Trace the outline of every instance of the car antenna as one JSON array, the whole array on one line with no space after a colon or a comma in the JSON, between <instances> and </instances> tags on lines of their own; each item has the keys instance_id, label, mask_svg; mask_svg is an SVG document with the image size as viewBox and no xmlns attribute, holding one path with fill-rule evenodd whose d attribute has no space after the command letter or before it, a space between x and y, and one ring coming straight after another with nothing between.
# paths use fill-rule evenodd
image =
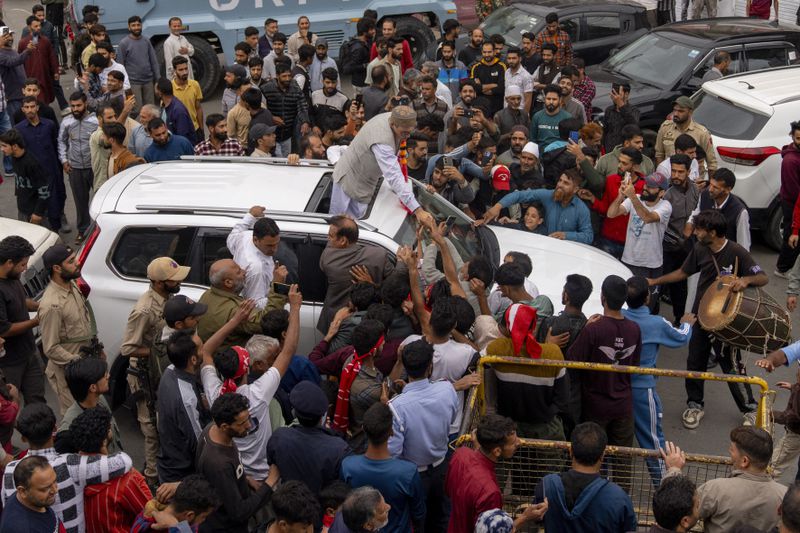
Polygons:
<instances>
[{"instance_id":1,"label":"car antenna","mask_svg":"<svg viewBox=\"0 0 800 533\"><path fill-rule=\"evenodd\" d=\"M738 82L746 85L748 90L751 90L756 88L748 82L743 80L739 80Z\"/></svg>"}]
</instances>

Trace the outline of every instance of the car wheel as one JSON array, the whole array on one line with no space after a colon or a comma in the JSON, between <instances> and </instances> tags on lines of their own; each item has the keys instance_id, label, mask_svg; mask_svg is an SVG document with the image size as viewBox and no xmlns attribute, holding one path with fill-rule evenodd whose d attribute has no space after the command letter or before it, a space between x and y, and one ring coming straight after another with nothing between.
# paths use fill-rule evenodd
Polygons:
<instances>
[{"instance_id":1,"label":"car wheel","mask_svg":"<svg viewBox=\"0 0 800 533\"><path fill-rule=\"evenodd\" d=\"M396 34L408 41L412 53L412 57L415 65L419 65L423 61L427 51L431 45L435 43L435 36L429 27L424 23L418 19L413 17L404 17L397 20L397 29Z\"/></svg>"},{"instance_id":2,"label":"car wheel","mask_svg":"<svg viewBox=\"0 0 800 533\"><path fill-rule=\"evenodd\" d=\"M775 250L779 251L781 249L783 242L783 213L779 206L773 210L768 219L766 225L762 231L764 241L769 246Z\"/></svg>"},{"instance_id":3,"label":"car wheel","mask_svg":"<svg viewBox=\"0 0 800 533\"><path fill-rule=\"evenodd\" d=\"M191 58L191 62L194 79L198 81L204 96L213 95L220 82L222 74L222 68L214 48L208 42L208 41L197 35L186 35L187 38L194 48L195 52ZM155 46L156 55L159 59L160 71L164 76L166 73L166 67L164 63L163 40Z\"/></svg>"}]
</instances>

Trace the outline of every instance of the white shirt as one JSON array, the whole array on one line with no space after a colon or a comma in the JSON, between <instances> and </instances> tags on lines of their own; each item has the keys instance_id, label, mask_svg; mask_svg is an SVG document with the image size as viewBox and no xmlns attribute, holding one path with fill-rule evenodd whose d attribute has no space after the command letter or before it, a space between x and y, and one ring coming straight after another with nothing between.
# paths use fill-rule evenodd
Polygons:
<instances>
[{"instance_id":1,"label":"white shirt","mask_svg":"<svg viewBox=\"0 0 800 533\"><path fill-rule=\"evenodd\" d=\"M384 177L392 189L406 207L413 212L420 207L419 203L414 196L411 182L406 180L405 176L402 173L396 153L393 147L383 144L375 144L370 148Z\"/></svg>"},{"instance_id":2,"label":"white shirt","mask_svg":"<svg viewBox=\"0 0 800 533\"><path fill-rule=\"evenodd\" d=\"M495 288L488 297L488 304L491 311L492 315L497 315L501 309L505 309L512 304L511 300L503 296L499 288ZM538 297L540 293L535 283L528 278L525 278L523 286L526 292L534 298Z\"/></svg>"},{"instance_id":3,"label":"white shirt","mask_svg":"<svg viewBox=\"0 0 800 533\"><path fill-rule=\"evenodd\" d=\"M267 81L276 78L275 60L277 56L273 50L266 56L265 56L262 62L262 80ZM283 57L288 57L291 62L291 68L295 67L294 66L294 60L289 56L284 53Z\"/></svg>"},{"instance_id":4,"label":"white shirt","mask_svg":"<svg viewBox=\"0 0 800 533\"><path fill-rule=\"evenodd\" d=\"M737 235L736 242L747 250L749 251L751 246L751 239L749 221L749 213L747 209L743 209L737 219ZM692 212L687 222L689 224L693 224L695 218L700 212L700 199L698 199L698 203L696 207ZM729 196L721 205L717 205L716 202L713 203L714 209L722 209L728 201Z\"/></svg>"},{"instance_id":5,"label":"white shirt","mask_svg":"<svg viewBox=\"0 0 800 533\"><path fill-rule=\"evenodd\" d=\"M269 406L280 384L281 376L278 370L272 367L251 384L246 384L237 388L236 393L243 395L250 401L249 411L253 427L246 437L234 439L239 451L242 463L247 474L259 481L266 479L269 473L269 466L266 453L268 441L272 434L272 426L269 414ZM213 366L208 365L201 368L201 378L204 391L210 405L220 396L220 391L223 383Z\"/></svg>"},{"instance_id":6,"label":"white shirt","mask_svg":"<svg viewBox=\"0 0 800 533\"><path fill-rule=\"evenodd\" d=\"M172 64L173 57L180 55L188 59L194 55L194 47L185 36L181 35L170 34L164 42L163 46L166 69L166 78L170 80L174 80L174 72ZM194 79L191 60L188 65L189 71L189 79ZM179 50L184 47L188 49L188 54L180 54Z\"/></svg>"},{"instance_id":7,"label":"white shirt","mask_svg":"<svg viewBox=\"0 0 800 533\"><path fill-rule=\"evenodd\" d=\"M650 206L642 202L646 210L659 214L659 221L654 223L645 223L633 207L631 200L627 198L621 204L622 209L629 214L625 244L622 256L622 262L628 265L650 268L660 268L663 264L663 237L672 212L672 205L662 198L655 205Z\"/></svg>"},{"instance_id":8,"label":"white shirt","mask_svg":"<svg viewBox=\"0 0 800 533\"><path fill-rule=\"evenodd\" d=\"M511 69L506 69L505 74L505 87L507 88L511 85L515 85L519 87L524 96L527 93L533 93L533 77L524 67L520 66L516 72L512 72ZM523 106L524 104L524 98L523 99Z\"/></svg>"},{"instance_id":9,"label":"white shirt","mask_svg":"<svg viewBox=\"0 0 800 533\"><path fill-rule=\"evenodd\" d=\"M226 244L233 256L234 261L246 271L245 285L241 295L245 298L254 299L259 310L266 307L275 264L272 257L264 255L253 243L253 234L252 230L257 218L247 213L240 222L235 225L226 240Z\"/></svg>"},{"instance_id":10,"label":"white shirt","mask_svg":"<svg viewBox=\"0 0 800 533\"><path fill-rule=\"evenodd\" d=\"M699 166L696 159L691 159L691 163L688 178L694 182L697 182L699 178ZM671 165L670 158L667 158L659 164L657 168L658 172L666 176L671 176Z\"/></svg>"},{"instance_id":11,"label":"white shirt","mask_svg":"<svg viewBox=\"0 0 800 533\"><path fill-rule=\"evenodd\" d=\"M99 75L101 85L105 86L107 81L108 73L114 70L121 72L124 76L123 85L123 90L127 90L131 88L129 78L127 72L125 68L122 64L118 63L112 59L108 67L103 70Z\"/></svg>"},{"instance_id":12,"label":"white shirt","mask_svg":"<svg viewBox=\"0 0 800 533\"><path fill-rule=\"evenodd\" d=\"M475 357L476 351L472 346L451 339L441 344L434 344L433 367L430 381L445 380L454 383L463 377L467 372L469 365ZM460 407L455 420L451 423L449 431L451 435L459 432L463 416L463 410L465 391L457 391ZM410 335L401 343L402 347L423 337L420 335Z\"/></svg>"}]
</instances>

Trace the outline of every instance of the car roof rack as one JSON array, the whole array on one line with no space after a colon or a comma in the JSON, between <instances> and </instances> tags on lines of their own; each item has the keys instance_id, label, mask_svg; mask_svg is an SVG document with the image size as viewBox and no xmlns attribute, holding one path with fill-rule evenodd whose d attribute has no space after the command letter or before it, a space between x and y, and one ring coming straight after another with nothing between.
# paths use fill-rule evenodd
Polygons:
<instances>
[{"instance_id":1,"label":"car roof rack","mask_svg":"<svg viewBox=\"0 0 800 533\"><path fill-rule=\"evenodd\" d=\"M205 155L182 155L179 161L210 161L214 162L247 163L256 163L289 166L287 158L271 157L233 156L215 155L211 156ZM304 159L299 159L300 166L305 167L310 167L333 168L333 164L326 160ZM171 161L163 161L156 164L169 163Z\"/></svg>"},{"instance_id":2,"label":"car roof rack","mask_svg":"<svg viewBox=\"0 0 800 533\"><path fill-rule=\"evenodd\" d=\"M247 213L249 210L245 208L232 207L169 205L167 204L158 205L154 204L137 204L135 207L137 211L151 211L160 213L206 215L210 215L240 217ZM285 220L292 219L297 219L305 221L311 221L324 222L328 224L333 215L328 214L290 211L269 210L265 213L271 217ZM377 228L361 220L356 220L357 225L367 231L376 231Z\"/></svg>"}]
</instances>

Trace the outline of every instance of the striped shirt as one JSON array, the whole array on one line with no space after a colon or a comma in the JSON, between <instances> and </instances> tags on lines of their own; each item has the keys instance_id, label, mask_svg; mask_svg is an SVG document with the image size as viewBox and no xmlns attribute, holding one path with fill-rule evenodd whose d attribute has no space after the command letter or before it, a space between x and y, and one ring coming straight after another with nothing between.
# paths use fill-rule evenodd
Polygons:
<instances>
[{"instance_id":1,"label":"striped shirt","mask_svg":"<svg viewBox=\"0 0 800 533\"><path fill-rule=\"evenodd\" d=\"M51 507L63 523L67 533L85 533L84 502L84 495L83 491L86 486L104 482L123 475L132 469L132 459L123 452L110 456L84 456L76 454L58 454L53 447L36 450L29 450L28 455L45 456L56 473L58 487L55 502ZM3 476L3 486L0 495L4 504L8 498L13 496L16 490L13 478L13 472L20 460L14 460L6 466Z\"/></svg>"},{"instance_id":2,"label":"striped shirt","mask_svg":"<svg viewBox=\"0 0 800 533\"><path fill-rule=\"evenodd\" d=\"M118 478L106 482L90 486L85 489L85 502L86 528L87 533L129 533L138 515L153 496L143 476L135 468Z\"/></svg>"}]
</instances>

